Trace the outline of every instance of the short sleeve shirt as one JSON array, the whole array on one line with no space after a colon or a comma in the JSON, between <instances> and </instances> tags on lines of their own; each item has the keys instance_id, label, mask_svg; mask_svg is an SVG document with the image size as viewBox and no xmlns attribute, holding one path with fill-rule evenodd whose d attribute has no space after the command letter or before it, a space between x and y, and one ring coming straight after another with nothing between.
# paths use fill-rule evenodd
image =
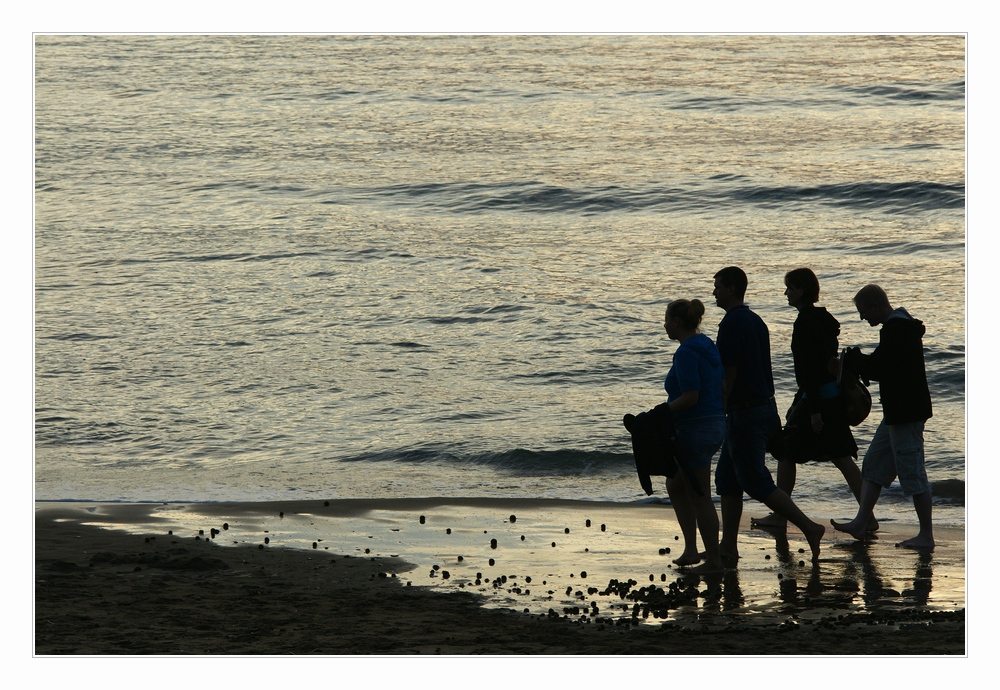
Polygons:
<instances>
[{"instance_id":1,"label":"short sleeve shirt","mask_svg":"<svg viewBox=\"0 0 1000 690\"><path fill-rule=\"evenodd\" d=\"M683 393L695 390L699 391L699 399L696 405L675 415L677 421L690 421L698 418L723 416L722 397L723 370L720 356L715 344L705 334L699 334L686 339L674 353L672 366L666 377L664 385L668 395L668 402L678 399Z\"/></svg>"},{"instance_id":2,"label":"short sleeve shirt","mask_svg":"<svg viewBox=\"0 0 1000 690\"><path fill-rule=\"evenodd\" d=\"M769 332L763 320L746 305L741 305L728 311L720 323L716 342L724 368L736 366L737 374L733 389L729 393L729 404L739 404L768 399L774 395L774 389L771 362Z\"/></svg>"}]
</instances>

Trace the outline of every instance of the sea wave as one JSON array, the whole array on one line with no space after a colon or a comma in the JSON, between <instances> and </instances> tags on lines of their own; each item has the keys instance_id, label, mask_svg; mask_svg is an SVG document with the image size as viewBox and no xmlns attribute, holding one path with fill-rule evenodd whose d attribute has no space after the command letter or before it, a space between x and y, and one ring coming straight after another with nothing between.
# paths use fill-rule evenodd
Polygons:
<instances>
[{"instance_id":1,"label":"sea wave","mask_svg":"<svg viewBox=\"0 0 1000 690\"><path fill-rule=\"evenodd\" d=\"M419 447L402 448L366 453L340 458L341 462L393 462L403 464L413 464L482 465L503 473L531 476L566 476L597 473L605 471L618 471L633 465L632 454L590 450L562 450L536 451L522 448L493 452L457 452L453 446L426 445Z\"/></svg>"},{"instance_id":2,"label":"sea wave","mask_svg":"<svg viewBox=\"0 0 1000 690\"><path fill-rule=\"evenodd\" d=\"M614 185L586 187L564 187L535 182L494 184L480 183L436 183L393 185L358 193L385 199L397 204L461 213L477 213L494 210L536 213L572 213L587 214L613 212L688 212L711 207L751 205L776 208L786 205L817 204L878 210L887 213L904 213L965 208L965 184L950 184L927 181L897 182L861 182L806 186L769 186L715 179L707 185L673 186L653 185L629 188Z\"/></svg>"}]
</instances>

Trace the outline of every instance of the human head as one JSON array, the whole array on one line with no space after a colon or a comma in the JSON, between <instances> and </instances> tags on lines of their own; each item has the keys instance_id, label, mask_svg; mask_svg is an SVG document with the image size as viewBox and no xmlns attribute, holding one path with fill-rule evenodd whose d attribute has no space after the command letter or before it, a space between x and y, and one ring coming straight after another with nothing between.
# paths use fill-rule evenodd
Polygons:
<instances>
[{"instance_id":1,"label":"human head","mask_svg":"<svg viewBox=\"0 0 1000 690\"><path fill-rule=\"evenodd\" d=\"M859 313L860 318L867 321L871 327L885 322L892 311L892 307L884 290L876 284L868 284L857 293L853 300Z\"/></svg>"},{"instance_id":2,"label":"human head","mask_svg":"<svg viewBox=\"0 0 1000 690\"><path fill-rule=\"evenodd\" d=\"M743 270L735 266L729 266L717 272L714 277L715 284L713 294L719 307L728 310L743 303L748 283L747 276Z\"/></svg>"},{"instance_id":3,"label":"human head","mask_svg":"<svg viewBox=\"0 0 1000 690\"><path fill-rule=\"evenodd\" d=\"M665 327L670 338L675 339L683 332L690 333L697 333L700 323L705 312L704 304L699 300L678 299L669 303L665 313Z\"/></svg>"},{"instance_id":4,"label":"human head","mask_svg":"<svg viewBox=\"0 0 1000 690\"><path fill-rule=\"evenodd\" d=\"M801 300L808 304L815 304L819 299L820 288L818 279L814 272L808 268L798 268L786 273L784 280L785 288L801 290Z\"/></svg>"}]
</instances>

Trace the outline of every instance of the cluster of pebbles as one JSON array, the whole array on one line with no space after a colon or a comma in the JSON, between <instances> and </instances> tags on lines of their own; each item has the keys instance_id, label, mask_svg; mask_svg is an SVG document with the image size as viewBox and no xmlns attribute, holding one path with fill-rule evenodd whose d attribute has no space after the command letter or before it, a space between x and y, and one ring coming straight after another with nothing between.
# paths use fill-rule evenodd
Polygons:
<instances>
[{"instance_id":1,"label":"cluster of pebbles","mask_svg":"<svg viewBox=\"0 0 1000 690\"><path fill-rule=\"evenodd\" d=\"M698 591L696 578L692 580L683 575L669 582L667 573L649 574L649 585L641 588L634 579L622 581L612 578L604 589L594 586L584 587L570 585L560 592L548 580L513 574L484 575L483 571L476 572L474 578L447 570L439 563L434 563L428 573L429 579L461 588L474 585L482 594L505 595L528 598L534 596L537 610L547 602L563 599L562 613L551 607L540 616L576 618L580 623L595 623L599 625L635 625L647 619L667 619L670 610L695 605L699 599L710 601L719 596L720 592ZM213 540L231 528L226 521L218 528L200 529L195 539ZM489 553L502 553L500 540L492 536L488 541ZM469 567L465 555L456 555L454 564L459 571ZM263 536L256 546L261 549L270 544L269 530L263 530ZM571 573L568 578L573 581L587 579L587 570ZM658 549L659 556L669 555L672 551L668 546ZM497 567L497 558L490 557L486 562L490 568ZM511 514L505 521L512 525L517 523L517 515ZM313 549L318 549L323 539L318 538L310 544ZM427 525L427 516L419 515L419 525ZM591 519L585 519L585 528L595 527ZM375 561L370 548L364 548L364 553ZM571 527L562 527L563 535L571 534ZM380 573L379 577L396 577L395 573ZM607 532L608 526L602 523L599 527L600 532ZM597 596L606 600L599 606ZM286 516L282 510L277 516L282 519ZM523 533L518 540L523 542L527 539ZM552 540L551 547L556 548L559 544ZM445 532L450 536L453 530L449 527ZM531 609L526 607L523 612L529 613ZM656 585L657 578L663 585Z\"/></svg>"}]
</instances>

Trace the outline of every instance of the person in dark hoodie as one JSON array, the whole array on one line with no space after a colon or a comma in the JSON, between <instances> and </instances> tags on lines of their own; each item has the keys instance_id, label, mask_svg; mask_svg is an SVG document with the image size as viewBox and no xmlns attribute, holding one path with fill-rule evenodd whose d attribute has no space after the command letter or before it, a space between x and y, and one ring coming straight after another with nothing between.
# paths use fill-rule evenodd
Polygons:
<instances>
[{"instance_id":1,"label":"person in dark hoodie","mask_svg":"<svg viewBox=\"0 0 1000 690\"><path fill-rule=\"evenodd\" d=\"M862 541L883 487L889 487L898 476L902 492L912 498L919 523L919 534L896 545L904 548L929 549L934 548L931 487L925 471L923 432L925 423L932 415L931 399L926 378L922 340L926 330L921 321L915 319L903 308L893 309L884 290L879 286L871 284L861 289L853 300L861 318L872 327L881 325L879 346L869 355L862 354L859 348L850 348L844 356L844 366L865 378L879 381L883 417L873 437L862 463L862 486L858 512L852 521L841 523L830 521L836 529Z\"/></svg>"},{"instance_id":2,"label":"person in dark hoodie","mask_svg":"<svg viewBox=\"0 0 1000 690\"><path fill-rule=\"evenodd\" d=\"M786 417L783 451L778 458L776 486L791 496L795 485L798 464L814 461L829 461L840 471L856 499L860 499L862 479L857 463L858 447L850 428L846 403L834 374L828 368L829 361L838 356L840 324L824 307L816 306L820 295L820 283L814 272L808 268L796 268L784 276L785 294L789 305L798 311L791 336L791 348L797 391ZM787 521L774 512L763 519L751 518L751 527L784 529ZM873 519L868 531L878 530L878 522Z\"/></svg>"}]
</instances>

